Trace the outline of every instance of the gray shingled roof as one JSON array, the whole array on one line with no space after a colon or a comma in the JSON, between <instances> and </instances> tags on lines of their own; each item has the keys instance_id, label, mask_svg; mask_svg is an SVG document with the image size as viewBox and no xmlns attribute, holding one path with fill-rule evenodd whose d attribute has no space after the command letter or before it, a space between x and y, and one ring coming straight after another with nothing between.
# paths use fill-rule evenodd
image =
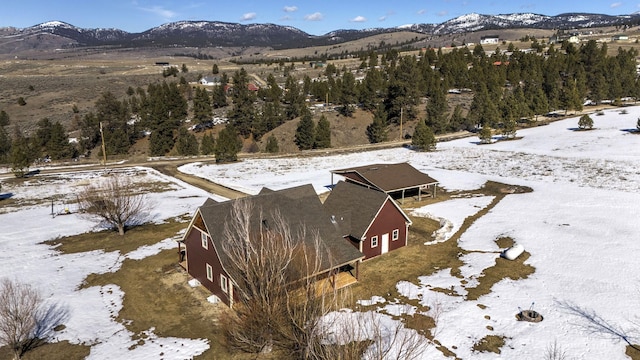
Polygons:
<instances>
[{"instance_id":1,"label":"gray shingled roof","mask_svg":"<svg viewBox=\"0 0 640 360\"><path fill-rule=\"evenodd\" d=\"M233 205L237 201L253 201L253 213L251 219L256 219L252 225L258 232L261 212L262 219L268 224L275 211L279 212L288 222L292 232L296 234L304 228L307 234L300 241L309 246L314 246L313 232L317 230L329 254L323 254L323 262L321 272L355 261L364 257L357 249L343 239L332 223L329 216L325 211L311 184L278 191L265 189L257 195L246 198L218 203L206 202L199 210L223 266L230 276L234 278L234 270L229 259L224 252L222 247L223 235L225 224L229 219Z\"/></svg>"},{"instance_id":2,"label":"gray shingled roof","mask_svg":"<svg viewBox=\"0 0 640 360\"><path fill-rule=\"evenodd\" d=\"M323 204L325 208L330 214L335 216L339 224L350 227L345 233L350 235L355 238L360 239L362 238L384 204L388 201L393 201L386 193L348 182L341 181L336 184ZM342 221L344 219L348 219L349 223Z\"/></svg>"},{"instance_id":3,"label":"gray shingled roof","mask_svg":"<svg viewBox=\"0 0 640 360\"><path fill-rule=\"evenodd\" d=\"M426 185L430 185L438 183L436 180L412 167L411 165L406 163L386 164L376 164L330 171L333 173L344 176L354 181L361 183L366 186L371 186L387 193L394 192Z\"/></svg>"}]
</instances>

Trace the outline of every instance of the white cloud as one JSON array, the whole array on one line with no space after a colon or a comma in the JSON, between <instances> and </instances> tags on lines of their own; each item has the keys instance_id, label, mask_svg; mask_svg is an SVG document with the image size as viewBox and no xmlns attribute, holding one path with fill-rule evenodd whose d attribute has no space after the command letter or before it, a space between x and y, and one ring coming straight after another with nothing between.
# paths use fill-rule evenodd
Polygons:
<instances>
[{"instance_id":1,"label":"white cloud","mask_svg":"<svg viewBox=\"0 0 640 360\"><path fill-rule=\"evenodd\" d=\"M350 20L350 22L365 22L368 20L365 17L361 16L356 16L356 17Z\"/></svg>"},{"instance_id":2,"label":"white cloud","mask_svg":"<svg viewBox=\"0 0 640 360\"><path fill-rule=\"evenodd\" d=\"M426 13L426 10L425 9L421 9L417 11L418 16L419 15L422 15Z\"/></svg>"},{"instance_id":3,"label":"white cloud","mask_svg":"<svg viewBox=\"0 0 640 360\"><path fill-rule=\"evenodd\" d=\"M138 8L143 11L148 12L163 18L166 19L170 19L176 16L178 14L177 13L171 10L166 9L160 6L155 6L148 8L142 7Z\"/></svg>"},{"instance_id":4,"label":"white cloud","mask_svg":"<svg viewBox=\"0 0 640 360\"><path fill-rule=\"evenodd\" d=\"M386 12L386 14L378 18L379 21L385 21L388 17L396 14L395 11L391 10L390 10Z\"/></svg>"},{"instance_id":5,"label":"white cloud","mask_svg":"<svg viewBox=\"0 0 640 360\"><path fill-rule=\"evenodd\" d=\"M612 8L616 8L621 6L622 4L622 2L615 2L611 4L610 7Z\"/></svg>"},{"instance_id":6,"label":"white cloud","mask_svg":"<svg viewBox=\"0 0 640 360\"><path fill-rule=\"evenodd\" d=\"M248 12L250 13L246 13L241 17L241 21L249 21L254 20L257 16L258 15L254 12Z\"/></svg>"},{"instance_id":7,"label":"white cloud","mask_svg":"<svg viewBox=\"0 0 640 360\"><path fill-rule=\"evenodd\" d=\"M288 13L297 11L298 10L297 6L285 6L283 9L284 11Z\"/></svg>"},{"instance_id":8,"label":"white cloud","mask_svg":"<svg viewBox=\"0 0 640 360\"><path fill-rule=\"evenodd\" d=\"M281 21L291 21L292 19L293 18L287 15L284 16L279 19Z\"/></svg>"},{"instance_id":9,"label":"white cloud","mask_svg":"<svg viewBox=\"0 0 640 360\"><path fill-rule=\"evenodd\" d=\"M306 15L304 18L305 20L310 21L320 21L324 18L323 17L322 13L318 12L314 12L316 13Z\"/></svg>"},{"instance_id":10,"label":"white cloud","mask_svg":"<svg viewBox=\"0 0 640 360\"><path fill-rule=\"evenodd\" d=\"M437 13L437 16L442 16L440 17L448 15L448 11L444 10L446 11L441 11Z\"/></svg>"}]
</instances>

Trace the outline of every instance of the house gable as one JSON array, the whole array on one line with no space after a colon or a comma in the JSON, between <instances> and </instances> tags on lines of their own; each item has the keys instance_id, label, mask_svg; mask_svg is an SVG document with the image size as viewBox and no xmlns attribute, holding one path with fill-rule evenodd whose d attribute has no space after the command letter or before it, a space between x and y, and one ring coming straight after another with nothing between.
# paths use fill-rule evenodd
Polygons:
<instances>
[{"instance_id":1,"label":"house gable","mask_svg":"<svg viewBox=\"0 0 640 360\"><path fill-rule=\"evenodd\" d=\"M396 206L394 200L388 198L380 209L375 218L367 229L362 239L362 251L365 255L366 259L380 255L386 252L395 250L407 245L408 235L408 229L412 222L406 216L403 211ZM374 247L374 238L377 243ZM385 245L384 241L388 242Z\"/></svg>"},{"instance_id":2,"label":"house gable","mask_svg":"<svg viewBox=\"0 0 640 360\"><path fill-rule=\"evenodd\" d=\"M333 189L325 201L324 205L327 210L336 220L337 224L343 228L342 233L365 255L365 259L379 255L385 252L382 246L382 237L387 234L389 239L387 251L391 251L406 245L408 234L408 227L412 223L396 202L383 192L364 187L348 182L340 181ZM397 238L393 241L393 234L397 229Z\"/></svg>"},{"instance_id":3,"label":"house gable","mask_svg":"<svg viewBox=\"0 0 640 360\"><path fill-rule=\"evenodd\" d=\"M224 268L215 248L213 240L207 230L199 210L198 210L185 234L183 240L187 257L187 271L190 275L227 305L231 305L229 287L227 283L227 291L222 290L221 277L229 279L229 275ZM206 247L202 243L206 241ZM202 239L204 235L207 239Z\"/></svg>"}]
</instances>

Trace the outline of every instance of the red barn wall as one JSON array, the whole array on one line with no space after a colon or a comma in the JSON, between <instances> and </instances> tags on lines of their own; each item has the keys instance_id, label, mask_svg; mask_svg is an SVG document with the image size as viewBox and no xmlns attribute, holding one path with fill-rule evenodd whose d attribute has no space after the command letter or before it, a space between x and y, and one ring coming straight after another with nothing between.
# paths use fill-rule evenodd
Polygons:
<instances>
[{"instance_id":1,"label":"red barn wall","mask_svg":"<svg viewBox=\"0 0 640 360\"><path fill-rule=\"evenodd\" d=\"M363 243L362 250L367 259L380 255L382 247L382 234L389 233L389 252L402 247L406 245L407 233L406 219L403 215L388 198L381 210L365 235L366 237ZM378 235L378 243L377 247L371 247L371 238ZM397 240L393 240L393 230L399 229L399 235Z\"/></svg>"},{"instance_id":2,"label":"red barn wall","mask_svg":"<svg viewBox=\"0 0 640 360\"><path fill-rule=\"evenodd\" d=\"M226 293L222 290L220 276L222 274L228 278L228 285L230 285L231 281L226 273L223 269L210 238L209 239L208 249L202 248L201 237L201 230L195 227L191 227L185 239L186 253L188 266L188 272L192 277L196 279L206 288L228 306L230 305L228 293ZM207 280L206 265L207 263L213 267L213 281Z\"/></svg>"}]
</instances>

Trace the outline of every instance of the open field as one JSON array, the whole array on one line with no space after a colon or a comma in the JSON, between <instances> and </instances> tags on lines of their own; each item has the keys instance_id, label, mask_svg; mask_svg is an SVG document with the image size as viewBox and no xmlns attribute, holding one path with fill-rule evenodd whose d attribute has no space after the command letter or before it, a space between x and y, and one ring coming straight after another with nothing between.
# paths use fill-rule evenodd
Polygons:
<instances>
[{"instance_id":1,"label":"open field","mask_svg":"<svg viewBox=\"0 0 640 360\"><path fill-rule=\"evenodd\" d=\"M442 47L444 52L452 50L451 45L460 46L467 43L478 43L481 36L495 33L489 30L473 33L431 37L411 32L396 32L329 46L275 51L269 48L161 49L146 48L138 49L84 48L46 52L36 57L2 57L0 61L0 109L8 113L13 123L30 133L35 129L36 122L47 116L52 121L59 121L71 132L77 129L77 120L92 109L95 102L101 94L108 91L124 99L128 88L145 87L150 84L178 79L162 77L162 67L156 66L155 62L168 62L175 66L187 65L189 72L181 75L189 81L196 81L199 75L210 75L213 63L218 64L220 71L231 75L242 66L258 84L263 85L269 74L274 74L279 82L284 82L283 72L278 68L278 62L293 57L317 56L357 51L377 46L382 42L392 44L418 40L413 45L417 48ZM501 38L514 44L518 48L525 49L530 47L530 43L518 41L527 35L543 39L547 38L554 32L547 30L515 29L500 31ZM314 78L324 70L310 68L308 63L296 62L292 73L299 78L306 74ZM360 59L349 58L331 61L339 70L344 66L351 69L359 68ZM619 47L640 49L640 44L632 41L608 44L609 55L615 55ZM616 32L614 28L594 29L593 39L607 38ZM357 141L352 135L364 133L364 127L356 120L357 132L346 132L337 126L335 132ZM234 64L231 60L250 62L260 59L273 59L272 65ZM214 56L215 60L200 60L176 54L194 54L198 53ZM20 97L25 98L26 106L17 105ZM626 33L633 36L637 33L637 29L631 29ZM484 50L494 50L496 46L486 45ZM503 43L496 45L504 50L507 46ZM344 141L335 135L336 143ZM471 100L465 99L467 110ZM365 121L370 122L371 117L368 113ZM73 112L74 104L78 109L78 113Z\"/></svg>"},{"instance_id":2,"label":"open field","mask_svg":"<svg viewBox=\"0 0 640 360\"><path fill-rule=\"evenodd\" d=\"M638 316L636 255L640 241L635 226L640 208L640 136L633 132L640 107L626 107L627 114L615 109L594 117L595 131L573 132L577 117L518 132L520 139L479 146L473 137L439 144L435 153L419 153L403 148L313 157L254 159L226 165L194 164L182 166L180 170L247 193L256 193L262 186L279 189L311 182L318 193L325 193L332 180L328 170L371 163L406 161L440 181L442 190L436 198L404 203L414 222L409 246L361 264L361 282L350 288L353 311L338 311L330 316L346 321L362 314L375 324L430 339L421 359L496 359L496 353L505 358L538 358L554 341L573 359L638 359L638 353L617 339L585 331L584 319L569 313L563 303L591 310L611 323L629 329ZM45 353L53 358L88 359L121 358L141 359L226 358L245 359L227 352L215 321L222 308L206 302L206 291L186 285L187 277L177 266L176 242L190 215L210 194L147 168L122 169L144 189L155 206L147 225L132 230L123 237L104 232L94 220L75 212L73 193L103 174L99 170L56 175L41 174L28 179L3 183L0 222L7 231L0 233L2 275L34 284L49 301L63 305L69 312L63 328L51 334L51 344L40 347L26 357L34 359ZM517 309L531 307L543 314L545 320L536 324L515 321ZM526 252L514 262L499 258L499 252L516 242L525 246ZM69 207L73 214L51 217L50 199L54 199L55 214ZM631 331L629 341L640 343Z\"/></svg>"}]
</instances>

